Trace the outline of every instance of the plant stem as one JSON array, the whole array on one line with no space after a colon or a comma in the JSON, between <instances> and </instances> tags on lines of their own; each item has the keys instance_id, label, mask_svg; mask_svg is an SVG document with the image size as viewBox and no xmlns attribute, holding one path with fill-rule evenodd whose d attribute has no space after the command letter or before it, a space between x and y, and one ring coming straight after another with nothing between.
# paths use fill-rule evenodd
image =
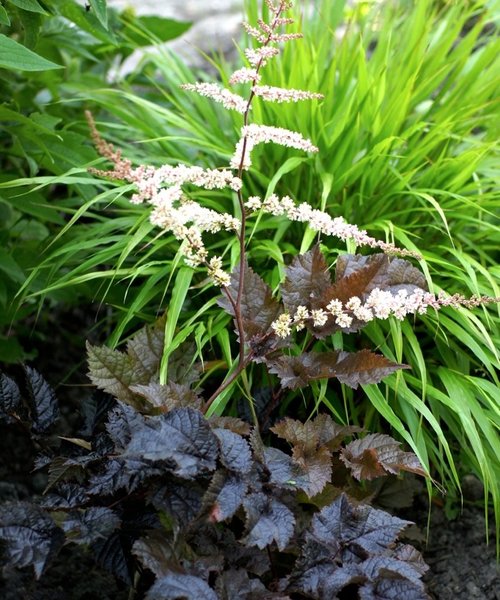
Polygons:
<instances>
[{"instance_id":1,"label":"plant stem","mask_svg":"<svg viewBox=\"0 0 500 600\"><path fill-rule=\"evenodd\" d=\"M236 369L228 378L223 381L210 397L204 405L202 410L203 414L206 414L208 410L213 403L222 392L233 383L249 363L254 355L250 352L246 357L242 363L238 362L238 365Z\"/></svg>"}]
</instances>

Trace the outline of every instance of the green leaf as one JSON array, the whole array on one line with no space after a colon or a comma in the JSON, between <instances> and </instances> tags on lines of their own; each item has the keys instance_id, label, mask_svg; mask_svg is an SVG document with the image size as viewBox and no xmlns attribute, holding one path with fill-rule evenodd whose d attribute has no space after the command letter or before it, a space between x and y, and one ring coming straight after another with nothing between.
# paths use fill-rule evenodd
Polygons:
<instances>
[{"instance_id":1,"label":"green leaf","mask_svg":"<svg viewBox=\"0 0 500 600\"><path fill-rule=\"evenodd\" d=\"M0 67L25 71L42 71L63 68L63 67L46 59L26 48L22 45L0 33Z\"/></svg>"},{"instance_id":2,"label":"green leaf","mask_svg":"<svg viewBox=\"0 0 500 600\"><path fill-rule=\"evenodd\" d=\"M0 271L7 275L11 280L18 282L24 282L25 276L21 268L8 251L0 247Z\"/></svg>"},{"instance_id":3,"label":"green leaf","mask_svg":"<svg viewBox=\"0 0 500 600\"><path fill-rule=\"evenodd\" d=\"M108 17L107 13L106 0L89 0L90 5L93 9L97 18L104 28L107 29L108 27Z\"/></svg>"},{"instance_id":4,"label":"green leaf","mask_svg":"<svg viewBox=\"0 0 500 600\"><path fill-rule=\"evenodd\" d=\"M154 41L164 42L179 37L193 25L189 22L182 22L155 16L146 16L138 17L134 16L133 20L125 21L125 27L122 34L128 38L133 45L138 46L151 45Z\"/></svg>"},{"instance_id":5,"label":"green leaf","mask_svg":"<svg viewBox=\"0 0 500 600\"><path fill-rule=\"evenodd\" d=\"M1 4L0 7L0 24L7 25L5 26L10 26L10 20L6 10L5 9Z\"/></svg>"},{"instance_id":6,"label":"green leaf","mask_svg":"<svg viewBox=\"0 0 500 600\"><path fill-rule=\"evenodd\" d=\"M38 37L43 18L40 13L31 12L23 10L19 10L19 15L24 31L24 35L23 42L24 46L30 49L34 49L38 40Z\"/></svg>"},{"instance_id":7,"label":"green leaf","mask_svg":"<svg viewBox=\"0 0 500 600\"><path fill-rule=\"evenodd\" d=\"M37 0L7 0L12 4L23 10L43 14L48 14L43 8L38 2Z\"/></svg>"}]
</instances>

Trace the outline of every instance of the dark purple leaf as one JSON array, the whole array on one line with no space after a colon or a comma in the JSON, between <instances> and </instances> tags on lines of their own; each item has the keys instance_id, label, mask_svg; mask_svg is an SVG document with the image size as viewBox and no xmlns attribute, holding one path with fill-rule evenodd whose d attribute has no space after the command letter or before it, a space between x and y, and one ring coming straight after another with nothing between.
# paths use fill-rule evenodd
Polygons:
<instances>
[{"instance_id":1,"label":"dark purple leaf","mask_svg":"<svg viewBox=\"0 0 500 600\"><path fill-rule=\"evenodd\" d=\"M47 565L60 549L64 541L64 534L55 524L51 518L38 506L25 502L8 502L0 505L0 540L2 544L2 550L10 565L20 568L32 565L36 578L39 579Z\"/></svg>"},{"instance_id":2,"label":"dark purple leaf","mask_svg":"<svg viewBox=\"0 0 500 600\"><path fill-rule=\"evenodd\" d=\"M427 284L424 275L408 261L398 258L392 258L382 253L369 256L346 254L339 257L336 264L336 286L349 296L338 297L345 302L349 297L356 296L361 297L376 288L390 292L394 295L404 289L410 294L419 289L427 290ZM348 290L349 286L353 289Z\"/></svg>"},{"instance_id":3,"label":"dark purple leaf","mask_svg":"<svg viewBox=\"0 0 500 600\"><path fill-rule=\"evenodd\" d=\"M213 522L220 522L228 519L232 517L240 507L247 490L247 485L239 476L231 474L226 474L220 471L215 474L215 475L204 497L203 501L208 513L209 520Z\"/></svg>"},{"instance_id":4,"label":"dark purple leaf","mask_svg":"<svg viewBox=\"0 0 500 600\"><path fill-rule=\"evenodd\" d=\"M96 541L92 547L98 565L99 565L130 586L132 585L131 569L128 558L130 547L128 543L124 544L124 540L119 532L114 531L108 538Z\"/></svg>"},{"instance_id":5,"label":"dark purple leaf","mask_svg":"<svg viewBox=\"0 0 500 600\"><path fill-rule=\"evenodd\" d=\"M365 437L351 442L340 452L340 458L349 469L354 477L359 480L369 480L388 474L398 474L402 471L407 471L426 476L426 473L416 455L411 452L405 452L400 449L401 444L388 435L380 434L370 434Z\"/></svg>"},{"instance_id":6,"label":"dark purple leaf","mask_svg":"<svg viewBox=\"0 0 500 600\"><path fill-rule=\"evenodd\" d=\"M233 417L219 416L214 415L209 418L209 421L213 429L224 429L229 430L241 436L249 436L251 429L249 423L237 417Z\"/></svg>"},{"instance_id":7,"label":"dark purple leaf","mask_svg":"<svg viewBox=\"0 0 500 600\"><path fill-rule=\"evenodd\" d=\"M382 379L397 370L408 367L390 361L383 356L373 353L368 350L362 350L356 353L350 353L342 351L337 351L320 353L316 352L305 352L298 356L291 356L283 355L265 360L270 372L275 374L279 377L282 386L293 389L306 386L312 380L335 377L345 384L355 389L361 384L377 383Z\"/></svg>"},{"instance_id":8,"label":"dark purple leaf","mask_svg":"<svg viewBox=\"0 0 500 600\"><path fill-rule=\"evenodd\" d=\"M147 325L141 328L127 343L127 352L131 359L134 365L140 365L140 370L147 374L148 379L153 379L157 374L163 354L164 348L164 342L165 318L161 318L152 325Z\"/></svg>"},{"instance_id":9,"label":"dark purple leaf","mask_svg":"<svg viewBox=\"0 0 500 600\"><path fill-rule=\"evenodd\" d=\"M255 578L249 578L247 571L243 569L231 569L224 572L217 578L216 589L220 598L224 598L224 600L265 600L272 597L267 595L268 591L260 580ZM285 596L280 597L285 598Z\"/></svg>"},{"instance_id":10,"label":"dark purple leaf","mask_svg":"<svg viewBox=\"0 0 500 600\"><path fill-rule=\"evenodd\" d=\"M393 552L394 558L407 563L411 565L415 571L416 571L421 575L425 574L429 570L429 566L424 561L421 553L412 546L408 544L397 544Z\"/></svg>"},{"instance_id":11,"label":"dark purple leaf","mask_svg":"<svg viewBox=\"0 0 500 600\"><path fill-rule=\"evenodd\" d=\"M141 429L144 425L144 417L131 406L119 401L118 401L114 409L110 411L106 428L115 446L115 451L122 451L130 441L133 432Z\"/></svg>"},{"instance_id":12,"label":"dark purple leaf","mask_svg":"<svg viewBox=\"0 0 500 600\"><path fill-rule=\"evenodd\" d=\"M113 511L105 507L92 507L87 509L70 512L61 526L65 532L67 539L78 544L88 545L100 539L106 538L116 529L120 526L120 519Z\"/></svg>"},{"instance_id":13,"label":"dark purple leaf","mask_svg":"<svg viewBox=\"0 0 500 600\"><path fill-rule=\"evenodd\" d=\"M311 529L315 539L320 542L331 547L333 552L343 547L353 550L360 549L370 555L380 554L394 543L399 533L412 522L394 517L383 511L375 509L367 505L354 506L343 493L340 497L313 517Z\"/></svg>"},{"instance_id":14,"label":"dark purple leaf","mask_svg":"<svg viewBox=\"0 0 500 600\"><path fill-rule=\"evenodd\" d=\"M198 381L202 373L202 364L194 362L197 354L197 349L194 341L188 339L177 347L169 357L168 366L168 378L170 383L175 383L184 386L189 386Z\"/></svg>"},{"instance_id":15,"label":"dark purple leaf","mask_svg":"<svg viewBox=\"0 0 500 600\"><path fill-rule=\"evenodd\" d=\"M186 527L196 518L202 507L202 496L205 490L189 482L183 482L182 480L169 483L157 490L151 495L150 500L154 507L160 510L165 511L179 523L181 527Z\"/></svg>"},{"instance_id":16,"label":"dark purple leaf","mask_svg":"<svg viewBox=\"0 0 500 600\"><path fill-rule=\"evenodd\" d=\"M341 353L339 360L333 367L335 371L335 375L340 382L356 390L359 384L363 385L377 383L397 370L411 368L406 365L395 363L386 358L382 355L374 353L366 349L353 353Z\"/></svg>"},{"instance_id":17,"label":"dark purple leaf","mask_svg":"<svg viewBox=\"0 0 500 600\"><path fill-rule=\"evenodd\" d=\"M354 584L359 584L366 581L366 577L359 566L355 564L349 564L342 567L334 562L322 562L304 571L301 575L294 579L290 587L292 591L302 592L313 598L324 600L337 598L337 594L347 586Z\"/></svg>"},{"instance_id":18,"label":"dark purple leaf","mask_svg":"<svg viewBox=\"0 0 500 600\"><path fill-rule=\"evenodd\" d=\"M171 540L167 538L164 532L160 531L150 531L143 537L137 540L133 546L132 551L139 559L143 566L153 572L158 579L168 574L172 567L173 562L177 560Z\"/></svg>"},{"instance_id":19,"label":"dark purple leaf","mask_svg":"<svg viewBox=\"0 0 500 600\"><path fill-rule=\"evenodd\" d=\"M61 483L57 488L42 499L42 507L49 509L60 509L75 508L84 504L87 502L86 489L79 485L70 483Z\"/></svg>"},{"instance_id":20,"label":"dark purple leaf","mask_svg":"<svg viewBox=\"0 0 500 600\"><path fill-rule=\"evenodd\" d=\"M174 408L185 407L200 409L202 404L202 400L195 391L191 390L189 386L185 384L179 384L172 382L164 385L156 382L153 382L146 385L135 385L130 387L131 391L143 397L152 407L160 409L162 412L166 412Z\"/></svg>"},{"instance_id":21,"label":"dark purple leaf","mask_svg":"<svg viewBox=\"0 0 500 600\"><path fill-rule=\"evenodd\" d=\"M286 310L293 315L299 306L305 306L308 310L320 308L324 308L323 297L324 293L331 285L331 279L328 267L318 244L313 249L301 255L296 256L291 263L285 270L285 280L281 286L281 294Z\"/></svg>"},{"instance_id":22,"label":"dark purple leaf","mask_svg":"<svg viewBox=\"0 0 500 600\"><path fill-rule=\"evenodd\" d=\"M268 285L246 264L244 271L243 291L241 299L241 315L246 343L253 338L261 338L269 332L271 323L277 318L281 311L281 306L272 296L272 292ZM233 302L237 299L240 276L240 270L238 265L232 272L230 285L225 288L226 292L231 295ZM235 318L234 307L225 295L217 303L229 314Z\"/></svg>"},{"instance_id":23,"label":"dark purple leaf","mask_svg":"<svg viewBox=\"0 0 500 600\"><path fill-rule=\"evenodd\" d=\"M4 420L9 423L13 422L11 415L16 414L21 408L21 393L15 381L4 374L0 372L0 420Z\"/></svg>"},{"instance_id":24,"label":"dark purple leaf","mask_svg":"<svg viewBox=\"0 0 500 600\"><path fill-rule=\"evenodd\" d=\"M368 583L362 586L358 592L360 600L429 600L429 596L424 591L421 586L416 585L409 581L404 579L383 579L373 583Z\"/></svg>"},{"instance_id":25,"label":"dark purple leaf","mask_svg":"<svg viewBox=\"0 0 500 600\"><path fill-rule=\"evenodd\" d=\"M261 550L275 541L280 551L284 550L288 544L294 532L295 518L292 512L284 504L273 498L260 493L256 493L246 496L244 506L247 517L246 522L248 533L243 542L249 546L257 546Z\"/></svg>"},{"instance_id":26,"label":"dark purple leaf","mask_svg":"<svg viewBox=\"0 0 500 600\"><path fill-rule=\"evenodd\" d=\"M169 574L157 580L146 595L146 600L218 600L217 596L204 580L196 576L174 573Z\"/></svg>"},{"instance_id":27,"label":"dark purple leaf","mask_svg":"<svg viewBox=\"0 0 500 600\"><path fill-rule=\"evenodd\" d=\"M361 430L359 427L351 426L343 426L334 422L330 415L322 413L314 418L304 423L300 421L286 417L281 420L270 430L283 439L284 439L295 448L300 448L303 452L308 451L314 451L322 446L326 446L331 450L337 449L344 438L352 434Z\"/></svg>"},{"instance_id":28,"label":"dark purple leaf","mask_svg":"<svg viewBox=\"0 0 500 600\"><path fill-rule=\"evenodd\" d=\"M397 559L391 556L377 556L366 559L361 565L363 571L371 582L380 579L406 579L423 590L423 584L421 580L421 573L413 568L412 564Z\"/></svg>"},{"instance_id":29,"label":"dark purple leaf","mask_svg":"<svg viewBox=\"0 0 500 600\"><path fill-rule=\"evenodd\" d=\"M167 461L169 469L177 475L184 478L192 478L201 473L215 469L218 452L218 445L217 440L206 420L200 412L190 408L179 408L158 417L151 417L146 420L143 428L132 433L131 439L123 454L124 458L142 461Z\"/></svg>"},{"instance_id":30,"label":"dark purple leaf","mask_svg":"<svg viewBox=\"0 0 500 600\"><path fill-rule=\"evenodd\" d=\"M32 429L34 433L46 433L59 417L59 409L57 400L54 391L40 374L33 368L26 366L25 369L27 385L31 403L32 415Z\"/></svg>"},{"instance_id":31,"label":"dark purple leaf","mask_svg":"<svg viewBox=\"0 0 500 600\"><path fill-rule=\"evenodd\" d=\"M130 389L131 385L146 384L149 380L149 376L140 362L135 362L128 354L103 346L93 346L87 342L87 354L89 370L89 378L95 386L116 398L139 409L141 408L142 402Z\"/></svg>"},{"instance_id":32,"label":"dark purple leaf","mask_svg":"<svg viewBox=\"0 0 500 600\"><path fill-rule=\"evenodd\" d=\"M248 473L252 466L253 461L249 443L239 435L227 429L214 429L213 431L219 441L220 451L220 460L225 467L240 474Z\"/></svg>"},{"instance_id":33,"label":"dark purple leaf","mask_svg":"<svg viewBox=\"0 0 500 600\"><path fill-rule=\"evenodd\" d=\"M264 449L264 462L270 473L270 482L278 486L290 489L302 489L310 498L320 492L331 478L332 467L330 451L325 447L323 447L310 456L293 456L291 457L278 449L271 447Z\"/></svg>"}]
</instances>

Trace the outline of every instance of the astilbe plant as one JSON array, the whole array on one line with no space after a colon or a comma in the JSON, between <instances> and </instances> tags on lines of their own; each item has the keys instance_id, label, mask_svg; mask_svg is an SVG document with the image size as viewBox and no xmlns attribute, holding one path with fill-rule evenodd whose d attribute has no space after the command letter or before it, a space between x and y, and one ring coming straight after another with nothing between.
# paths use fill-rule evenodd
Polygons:
<instances>
[{"instance_id":1,"label":"astilbe plant","mask_svg":"<svg viewBox=\"0 0 500 600\"><path fill-rule=\"evenodd\" d=\"M420 258L411 252L373 238L355 226L286 196L245 197L244 174L250 169L253 147L270 142L313 153L318 149L298 132L250 122L253 98L277 102L320 101L320 93L259 85L262 69L278 52L278 45L300 36L280 32L291 20L284 16L290 2L265 0L271 19L246 28L258 46L245 52L249 66L234 72L229 84L250 86L246 98L213 83L186 84L185 89L208 97L242 114L241 135L228 168L211 170L188 166L135 167L100 136L89 113L92 136L101 155L112 162L113 170L93 172L133 183L138 188L130 201L152 205L151 221L178 239L188 266L204 268L221 293L218 305L233 318L239 346L237 365L208 397L203 398L196 384L201 371L187 342L169 358L168 383L162 383L159 374L165 341L163 320L130 338L125 352L88 345L90 379L111 397L102 407L92 400L86 404L86 424L77 436L66 436L73 449L62 455L50 432L57 415L55 396L36 372L27 371L27 382L39 381L25 403L15 381L3 375L0 388L0 418L21 425L45 440L37 466L49 468L48 492L41 507L27 503L0 506L0 533L11 566L33 566L38 577L65 540L90 547L99 564L114 571L118 577L150 598L334 598L346 588L358 590L359 598L427 598L420 576L427 570L417 550L396 540L409 523L358 501L375 497L372 481L406 471L424 476L428 473L413 453L406 452L387 434L370 434L347 442L359 428L340 425L323 413L304 423L291 418L265 425L253 409L253 427L244 419L212 415L214 403L252 362L263 365L285 390L306 386L316 380L334 378L351 387L377 382L403 366L369 350L314 352L314 343L337 332L356 333L373 319L403 318L449 306L474 307L495 299L435 296L427 291L424 275L403 257ZM343 254L336 260L334 277L318 243L309 252L295 257L286 268L278 298L247 262L248 223L262 212L306 224L322 238L331 236L382 252L369 255ZM229 188L238 198L239 214L219 213L188 197L190 185L210 190ZM240 251L237 265L229 274L222 256L209 255L202 236L224 231L238 236Z\"/></svg>"}]
</instances>

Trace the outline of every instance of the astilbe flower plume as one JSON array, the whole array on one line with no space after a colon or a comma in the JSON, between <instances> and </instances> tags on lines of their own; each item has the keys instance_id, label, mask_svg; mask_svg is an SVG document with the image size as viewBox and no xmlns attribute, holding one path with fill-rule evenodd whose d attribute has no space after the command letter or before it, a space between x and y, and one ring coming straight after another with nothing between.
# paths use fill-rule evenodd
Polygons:
<instances>
[{"instance_id":1,"label":"astilbe flower plume","mask_svg":"<svg viewBox=\"0 0 500 600\"><path fill-rule=\"evenodd\" d=\"M251 151L258 144L272 143L312 153L318 152L318 148L297 132L278 127L247 122L253 98L259 97L266 101L285 102L318 99L324 97L320 93L260 85L261 70L269 60L279 53L276 44L296 39L301 34L285 34L278 31L282 27L294 21L280 15L291 6L291 2L265 0L272 17L269 23L259 20L256 28L246 24L246 31L260 43L260 47L244 50L250 66L237 69L229 79L230 85L250 84L249 95L247 99L215 83L197 82L180 86L187 91L194 92L220 103L227 109L243 113L244 124L228 169L205 169L196 166L178 165L165 165L158 167L142 165L135 167L99 135L91 115L87 112L92 138L99 153L113 164L113 170L90 169L95 174L115 178L134 184L138 190L130 197L133 204L149 203L153 208L150 217L152 223L165 231L171 232L183 244L182 249L187 264L193 267L204 265L215 284L224 286L229 284L229 276L223 271L221 257L209 258L203 240L203 232L216 233L223 230L238 232L241 252L240 268L244 268L243 262L246 214L261 209L268 213L308 224L311 228L325 235L335 236L343 240L352 240L359 246L377 247L387 252L414 255L409 251L397 249L394 245L376 240L339 217L333 218L303 202L297 204L286 196L280 200L274 195L263 201L255 197L244 200L242 194L242 173L251 167ZM242 219L227 213L218 213L189 198L184 188L188 184L209 190L229 188L238 195Z\"/></svg>"},{"instance_id":2,"label":"astilbe flower plume","mask_svg":"<svg viewBox=\"0 0 500 600\"><path fill-rule=\"evenodd\" d=\"M409 315L425 315L429 309L439 310L445 307L452 307L456 309L462 307L470 309L487 304L500 302L500 298L484 296L473 296L469 298L457 293L448 297L443 291L436 295L418 288L410 294L404 289L400 290L395 294L375 287L364 300L357 296L352 297L344 303L338 299L331 300L324 308L308 310L306 306L299 305L294 314L284 313L270 325L277 337L285 338L291 335L293 328L297 331L302 330L309 322L315 327L322 328L331 318L338 327L346 329L350 328L355 319L362 322L367 323L375 319L385 320L392 316L399 320L403 320Z\"/></svg>"}]
</instances>

